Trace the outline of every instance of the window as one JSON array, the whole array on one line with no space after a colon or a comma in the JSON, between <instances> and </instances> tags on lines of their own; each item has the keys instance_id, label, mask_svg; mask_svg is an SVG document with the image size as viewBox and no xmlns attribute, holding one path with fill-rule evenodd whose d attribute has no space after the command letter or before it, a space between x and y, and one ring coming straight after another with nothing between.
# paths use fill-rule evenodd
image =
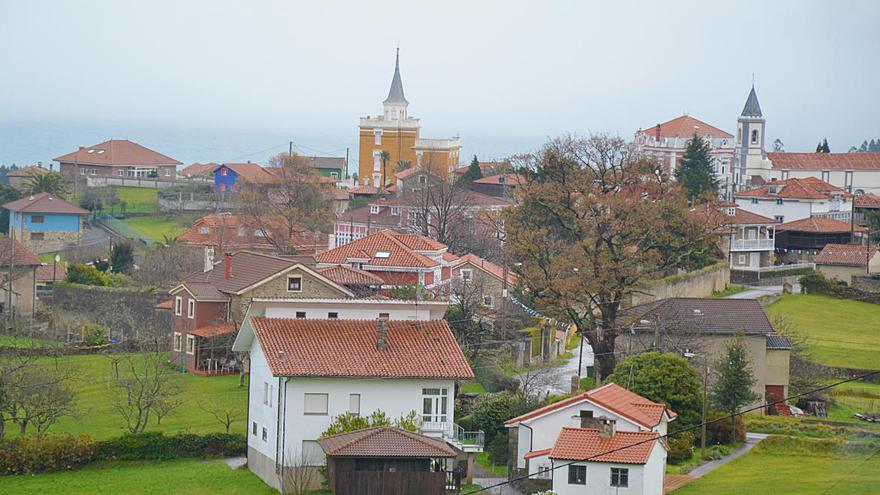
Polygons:
<instances>
[{"instance_id":1,"label":"window","mask_svg":"<svg viewBox=\"0 0 880 495\"><path fill-rule=\"evenodd\" d=\"M586 466L582 465L568 465L568 484L582 485L586 485Z\"/></svg>"},{"instance_id":2,"label":"window","mask_svg":"<svg viewBox=\"0 0 880 495\"><path fill-rule=\"evenodd\" d=\"M373 214L378 214L379 212L379 206L375 205L370 205L370 213Z\"/></svg>"},{"instance_id":3,"label":"window","mask_svg":"<svg viewBox=\"0 0 880 495\"><path fill-rule=\"evenodd\" d=\"M30 234L30 240L40 241L44 240L44 233L42 232L33 232L31 233Z\"/></svg>"},{"instance_id":4,"label":"window","mask_svg":"<svg viewBox=\"0 0 880 495\"><path fill-rule=\"evenodd\" d=\"M208 234L210 231L209 227L204 225L199 227L199 233L202 234Z\"/></svg>"},{"instance_id":5,"label":"window","mask_svg":"<svg viewBox=\"0 0 880 495\"><path fill-rule=\"evenodd\" d=\"M775 215L774 217L777 222L782 223L784 222L784 216L782 215Z\"/></svg>"},{"instance_id":6,"label":"window","mask_svg":"<svg viewBox=\"0 0 880 495\"><path fill-rule=\"evenodd\" d=\"M728 208L727 213L727 215L731 216L735 216L736 212L736 208Z\"/></svg>"},{"instance_id":7,"label":"window","mask_svg":"<svg viewBox=\"0 0 880 495\"><path fill-rule=\"evenodd\" d=\"M448 388L424 388L422 392L423 400L422 423L446 423L448 420L447 412L448 402Z\"/></svg>"},{"instance_id":8,"label":"window","mask_svg":"<svg viewBox=\"0 0 880 495\"><path fill-rule=\"evenodd\" d=\"M166 177L170 177L171 175L171 170L170 168L166 168L165 171L165 175Z\"/></svg>"},{"instance_id":9,"label":"window","mask_svg":"<svg viewBox=\"0 0 880 495\"><path fill-rule=\"evenodd\" d=\"M752 198L751 201L752 204L758 204L759 202L757 198Z\"/></svg>"},{"instance_id":10,"label":"window","mask_svg":"<svg viewBox=\"0 0 880 495\"><path fill-rule=\"evenodd\" d=\"M375 258L382 259L386 259L390 258L391 254L389 251L377 251L375 254Z\"/></svg>"},{"instance_id":11,"label":"window","mask_svg":"<svg viewBox=\"0 0 880 495\"><path fill-rule=\"evenodd\" d=\"M390 319L390 314L388 313L379 313L378 316L379 319L384 319L386 320Z\"/></svg>"},{"instance_id":12,"label":"window","mask_svg":"<svg viewBox=\"0 0 880 495\"><path fill-rule=\"evenodd\" d=\"M400 212L400 208L398 207L391 207L391 215L395 216L399 216Z\"/></svg>"},{"instance_id":13,"label":"window","mask_svg":"<svg viewBox=\"0 0 880 495\"><path fill-rule=\"evenodd\" d=\"M97 169L91 169L91 175L93 176L97 175Z\"/></svg>"},{"instance_id":14,"label":"window","mask_svg":"<svg viewBox=\"0 0 880 495\"><path fill-rule=\"evenodd\" d=\"M302 276L289 276L287 282L287 288L288 292L302 292Z\"/></svg>"},{"instance_id":15,"label":"window","mask_svg":"<svg viewBox=\"0 0 880 495\"><path fill-rule=\"evenodd\" d=\"M349 401L349 405L348 412L354 414L360 414L360 394L350 394Z\"/></svg>"},{"instance_id":16,"label":"window","mask_svg":"<svg viewBox=\"0 0 880 495\"><path fill-rule=\"evenodd\" d=\"M753 144L757 144L758 142L758 131L759 130L755 129L751 131L751 143Z\"/></svg>"},{"instance_id":17,"label":"window","mask_svg":"<svg viewBox=\"0 0 880 495\"><path fill-rule=\"evenodd\" d=\"M783 205L784 203L783 199L779 198L776 200L776 204L779 205Z\"/></svg>"},{"instance_id":18,"label":"window","mask_svg":"<svg viewBox=\"0 0 880 495\"><path fill-rule=\"evenodd\" d=\"M124 170L121 170L121 169L117 171L117 175L121 177L125 176L124 175Z\"/></svg>"},{"instance_id":19,"label":"window","mask_svg":"<svg viewBox=\"0 0 880 495\"><path fill-rule=\"evenodd\" d=\"M316 393L304 393L304 415L328 415L328 394Z\"/></svg>"},{"instance_id":20,"label":"window","mask_svg":"<svg viewBox=\"0 0 880 495\"><path fill-rule=\"evenodd\" d=\"M80 168L80 175L85 175L85 168Z\"/></svg>"},{"instance_id":21,"label":"window","mask_svg":"<svg viewBox=\"0 0 880 495\"><path fill-rule=\"evenodd\" d=\"M611 487L628 487L628 468L611 468Z\"/></svg>"},{"instance_id":22,"label":"window","mask_svg":"<svg viewBox=\"0 0 880 495\"><path fill-rule=\"evenodd\" d=\"M485 306L489 307L493 307L493 300L491 295L484 295L483 298L483 302Z\"/></svg>"},{"instance_id":23,"label":"window","mask_svg":"<svg viewBox=\"0 0 880 495\"><path fill-rule=\"evenodd\" d=\"M377 145L381 145L383 131L380 129L376 129L378 130L374 130L374 144Z\"/></svg>"},{"instance_id":24,"label":"window","mask_svg":"<svg viewBox=\"0 0 880 495\"><path fill-rule=\"evenodd\" d=\"M469 282L473 280L473 273L472 269L462 269L461 271L460 269L460 274L461 280L465 282Z\"/></svg>"},{"instance_id":25,"label":"window","mask_svg":"<svg viewBox=\"0 0 880 495\"><path fill-rule=\"evenodd\" d=\"M173 350L177 352L181 352L182 341L182 337L181 333L177 332L174 332L173 337Z\"/></svg>"},{"instance_id":26,"label":"window","mask_svg":"<svg viewBox=\"0 0 880 495\"><path fill-rule=\"evenodd\" d=\"M272 407L272 393L271 395L272 387L268 382L264 382L263 391L263 396L262 403L267 406Z\"/></svg>"},{"instance_id":27,"label":"window","mask_svg":"<svg viewBox=\"0 0 880 495\"><path fill-rule=\"evenodd\" d=\"M297 313L296 311L296 318L299 319L305 319L306 317L306 312L302 311L298 311Z\"/></svg>"},{"instance_id":28,"label":"window","mask_svg":"<svg viewBox=\"0 0 880 495\"><path fill-rule=\"evenodd\" d=\"M338 312L328 312L328 319L338 319Z\"/></svg>"},{"instance_id":29,"label":"window","mask_svg":"<svg viewBox=\"0 0 880 495\"><path fill-rule=\"evenodd\" d=\"M746 261L746 255L742 254L738 255L738 264L741 265L745 265Z\"/></svg>"},{"instance_id":30,"label":"window","mask_svg":"<svg viewBox=\"0 0 880 495\"><path fill-rule=\"evenodd\" d=\"M266 442L268 437L267 427L263 427L262 430L262 441Z\"/></svg>"},{"instance_id":31,"label":"window","mask_svg":"<svg viewBox=\"0 0 880 495\"><path fill-rule=\"evenodd\" d=\"M826 182L828 182L830 179L830 172L828 171L822 171L821 174L821 179Z\"/></svg>"},{"instance_id":32,"label":"window","mask_svg":"<svg viewBox=\"0 0 880 495\"><path fill-rule=\"evenodd\" d=\"M180 316L182 313L182 297L178 296L176 297L175 298L175 315Z\"/></svg>"},{"instance_id":33,"label":"window","mask_svg":"<svg viewBox=\"0 0 880 495\"><path fill-rule=\"evenodd\" d=\"M187 315L189 319L194 319L195 317L195 300L189 298L188 303L188 311Z\"/></svg>"},{"instance_id":34,"label":"window","mask_svg":"<svg viewBox=\"0 0 880 495\"><path fill-rule=\"evenodd\" d=\"M31 223L40 223L40 224L44 223L44 216L42 215L32 215L31 218Z\"/></svg>"},{"instance_id":35,"label":"window","mask_svg":"<svg viewBox=\"0 0 880 495\"><path fill-rule=\"evenodd\" d=\"M338 172L331 172L330 174L331 178L336 179L338 179Z\"/></svg>"},{"instance_id":36,"label":"window","mask_svg":"<svg viewBox=\"0 0 880 495\"><path fill-rule=\"evenodd\" d=\"M255 436L257 435L258 427L257 423L256 422L252 422L252 435Z\"/></svg>"},{"instance_id":37,"label":"window","mask_svg":"<svg viewBox=\"0 0 880 495\"><path fill-rule=\"evenodd\" d=\"M419 175L418 180L419 184L427 184L427 176L423 175Z\"/></svg>"},{"instance_id":38,"label":"window","mask_svg":"<svg viewBox=\"0 0 880 495\"><path fill-rule=\"evenodd\" d=\"M221 169L221 176L225 176L224 177L228 175L228 169L224 167L224 168Z\"/></svg>"},{"instance_id":39,"label":"window","mask_svg":"<svg viewBox=\"0 0 880 495\"><path fill-rule=\"evenodd\" d=\"M194 354L195 348L195 337L192 335L187 335L186 342L186 353L192 355Z\"/></svg>"},{"instance_id":40,"label":"window","mask_svg":"<svg viewBox=\"0 0 880 495\"><path fill-rule=\"evenodd\" d=\"M258 229L254 231L254 235L258 237L267 237L267 233L265 229Z\"/></svg>"}]
</instances>

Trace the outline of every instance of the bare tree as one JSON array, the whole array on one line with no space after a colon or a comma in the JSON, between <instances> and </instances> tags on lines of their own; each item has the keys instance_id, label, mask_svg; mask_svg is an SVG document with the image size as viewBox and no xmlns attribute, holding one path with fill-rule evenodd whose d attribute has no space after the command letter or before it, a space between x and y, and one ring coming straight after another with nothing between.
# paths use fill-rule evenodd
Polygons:
<instances>
[{"instance_id":1,"label":"bare tree","mask_svg":"<svg viewBox=\"0 0 880 495\"><path fill-rule=\"evenodd\" d=\"M477 358L482 346L482 341L492 333L492 325L485 319L484 290L484 284L482 278L477 277L467 281L457 279L453 281L451 295L454 303L450 305L446 318L462 350L473 362Z\"/></svg>"},{"instance_id":2,"label":"bare tree","mask_svg":"<svg viewBox=\"0 0 880 495\"><path fill-rule=\"evenodd\" d=\"M410 213L409 224L411 229L417 233L435 240L448 246L450 251L456 252L465 239L466 231L463 227L472 213L470 191L455 183L443 182L422 189L407 196L405 203Z\"/></svg>"},{"instance_id":3,"label":"bare tree","mask_svg":"<svg viewBox=\"0 0 880 495\"><path fill-rule=\"evenodd\" d=\"M319 464L320 460L305 452L299 452L295 449L290 449L285 459L284 466L282 467L281 492L286 495L306 495L310 493L320 485L321 479L321 475L319 469Z\"/></svg>"},{"instance_id":4,"label":"bare tree","mask_svg":"<svg viewBox=\"0 0 880 495\"><path fill-rule=\"evenodd\" d=\"M233 403L216 402L200 401L198 403L198 407L209 414L224 426L226 434L230 433L231 425L246 415L246 411L238 405Z\"/></svg>"},{"instance_id":5,"label":"bare tree","mask_svg":"<svg viewBox=\"0 0 880 495\"><path fill-rule=\"evenodd\" d=\"M773 317L772 324L777 333L786 337L791 344L790 359L790 381L789 386L791 394L800 394L817 388L824 377L822 367L815 362L809 339L797 330L791 322L782 315L777 314Z\"/></svg>"},{"instance_id":6,"label":"bare tree","mask_svg":"<svg viewBox=\"0 0 880 495\"><path fill-rule=\"evenodd\" d=\"M163 408L166 401L174 401L181 390L178 376L166 366L164 354L157 351L126 354L118 361L118 374L114 381L115 390L114 407L117 412L124 420L130 433L142 433L149 423L150 416Z\"/></svg>"},{"instance_id":7,"label":"bare tree","mask_svg":"<svg viewBox=\"0 0 880 495\"><path fill-rule=\"evenodd\" d=\"M152 285L162 287L167 287L183 275L197 271L202 267L202 258L199 252L191 247L187 247L175 239L169 237L164 243L146 248L143 256L138 265L139 269L134 273L134 279L144 285Z\"/></svg>"},{"instance_id":8,"label":"bare tree","mask_svg":"<svg viewBox=\"0 0 880 495\"><path fill-rule=\"evenodd\" d=\"M61 369L57 360L50 364L40 362L32 355L23 355L5 360L0 369L2 375L1 394L2 414L19 427L19 432L23 435L32 424L38 432L44 432L61 417L74 415L76 410L75 393L71 383L75 374L65 369ZM0 417L0 423L5 418Z\"/></svg>"}]
</instances>

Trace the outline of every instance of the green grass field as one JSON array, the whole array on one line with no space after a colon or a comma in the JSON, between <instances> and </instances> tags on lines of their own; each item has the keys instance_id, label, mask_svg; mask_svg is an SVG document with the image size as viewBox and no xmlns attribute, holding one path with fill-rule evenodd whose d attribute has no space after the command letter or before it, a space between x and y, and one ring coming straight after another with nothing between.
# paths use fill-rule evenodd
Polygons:
<instances>
[{"instance_id":1,"label":"green grass field","mask_svg":"<svg viewBox=\"0 0 880 495\"><path fill-rule=\"evenodd\" d=\"M123 220L124 223L148 236L157 242L161 242L165 236L171 237L175 237L188 229L188 226L183 225L179 219L173 217L157 216L141 216L137 217L130 217Z\"/></svg>"},{"instance_id":2,"label":"green grass field","mask_svg":"<svg viewBox=\"0 0 880 495\"><path fill-rule=\"evenodd\" d=\"M61 367L69 365L75 379L77 417L63 417L48 430L52 432L68 432L74 434L86 433L98 440L119 436L126 432L125 422L114 409L114 392L111 379L111 363L109 357L102 355L82 355L59 358ZM231 427L231 432L246 433L246 419L247 387L238 387L238 375L205 378L189 374L180 376L183 390L180 396L185 402L167 417L162 419L161 425L156 424L155 418L151 418L148 431L205 433L225 431L224 427L207 412L199 408L199 400L204 404L238 404L239 418ZM7 435L15 435L14 427L7 429Z\"/></svg>"},{"instance_id":3,"label":"green grass field","mask_svg":"<svg viewBox=\"0 0 880 495\"><path fill-rule=\"evenodd\" d=\"M880 369L880 355L877 351L880 346L880 305L831 297L822 295L785 295L767 307L770 318L780 315L790 322L798 333L807 339L807 343L814 350L813 357L817 362L831 366L876 370Z\"/></svg>"},{"instance_id":4,"label":"green grass field","mask_svg":"<svg viewBox=\"0 0 880 495\"><path fill-rule=\"evenodd\" d=\"M126 211L129 213L156 213L158 208L157 189L121 186L117 186L116 191L119 201L126 201Z\"/></svg>"},{"instance_id":5,"label":"green grass field","mask_svg":"<svg viewBox=\"0 0 880 495\"><path fill-rule=\"evenodd\" d=\"M728 284L723 291L713 291L711 295L714 298L722 298L748 290L744 285L738 284Z\"/></svg>"},{"instance_id":6,"label":"green grass field","mask_svg":"<svg viewBox=\"0 0 880 495\"><path fill-rule=\"evenodd\" d=\"M209 494L242 495L277 494L278 492L267 485L245 468L233 470L221 461L202 461L187 459L161 462L111 462L92 465L79 470L42 474L35 476L0 476L0 493L23 495L105 494L109 495L138 494L163 494L196 495Z\"/></svg>"},{"instance_id":7,"label":"green grass field","mask_svg":"<svg viewBox=\"0 0 880 495\"><path fill-rule=\"evenodd\" d=\"M738 495L744 493L772 493L776 495L806 495L837 494L860 495L876 494L880 485L880 464L876 455L880 444L863 444L859 447L842 447L840 440L797 438L771 437L759 444L750 452L724 465L676 491L674 495Z\"/></svg>"}]
</instances>

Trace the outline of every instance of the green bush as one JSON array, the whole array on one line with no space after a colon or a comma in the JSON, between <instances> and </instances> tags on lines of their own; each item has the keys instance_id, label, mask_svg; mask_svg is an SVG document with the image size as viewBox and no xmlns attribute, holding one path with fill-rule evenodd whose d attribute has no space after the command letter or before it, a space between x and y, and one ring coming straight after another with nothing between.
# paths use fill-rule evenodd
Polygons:
<instances>
[{"instance_id":1,"label":"green bush","mask_svg":"<svg viewBox=\"0 0 880 495\"><path fill-rule=\"evenodd\" d=\"M707 441L711 444L719 444L728 445L745 442L746 436L745 420L742 416L738 417L736 423L736 443L732 436L732 419L728 417L728 414L724 412L714 412L709 415L707 419L709 422L706 427L707 431Z\"/></svg>"},{"instance_id":2,"label":"green bush","mask_svg":"<svg viewBox=\"0 0 880 495\"><path fill-rule=\"evenodd\" d=\"M583 391L591 390L596 387L596 381L594 376L585 376L580 379L579 385L579 389Z\"/></svg>"},{"instance_id":3,"label":"green bush","mask_svg":"<svg viewBox=\"0 0 880 495\"><path fill-rule=\"evenodd\" d=\"M83 327L83 342L88 346L97 346L106 344L107 342L108 331L104 326L97 324L85 324Z\"/></svg>"},{"instance_id":4,"label":"green bush","mask_svg":"<svg viewBox=\"0 0 880 495\"><path fill-rule=\"evenodd\" d=\"M686 432L668 437L668 444L669 448L668 457L668 462L675 464L686 461L692 458L694 449L695 435L691 432Z\"/></svg>"},{"instance_id":5,"label":"green bush","mask_svg":"<svg viewBox=\"0 0 880 495\"><path fill-rule=\"evenodd\" d=\"M157 432L145 432L147 433L128 434L102 442L96 455L96 459L107 460L165 460L186 457L207 457L220 456L225 457L242 455L246 454L246 440L243 435L219 433L200 435L183 433L172 436L167 436Z\"/></svg>"},{"instance_id":6,"label":"green bush","mask_svg":"<svg viewBox=\"0 0 880 495\"><path fill-rule=\"evenodd\" d=\"M832 295L835 293L837 286L834 282L826 278L820 273L811 273L800 278L799 281L803 291L809 294L827 294Z\"/></svg>"},{"instance_id":7,"label":"green bush","mask_svg":"<svg viewBox=\"0 0 880 495\"><path fill-rule=\"evenodd\" d=\"M481 396L475 405L472 413L474 421L479 428L484 431L487 443L495 439L496 435L505 431L504 422L516 416L521 413L520 409L519 402L513 395L507 392L503 392L494 394ZM505 438L506 440L506 435L499 435Z\"/></svg>"},{"instance_id":8,"label":"green bush","mask_svg":"<svg viewBox=\"0 0 880 495\"><path fill-rule=\"evenodd\" d=\"M69 434L38 434L16 438L0 445L0 474L8 475L13 474L33 474L43 472L74 469L92 461L98 448L98 444L87 435L73 436Z\"/></svg>"},{"instance_id":9,"label":"green bush","mask_svg":"<svg viewBox=\"0 0 880 495\"><path fill-rule=\"evenodd\" d=\"M508 461L508 448L509 444L507 435L502 432L495 435L495 437L485 446L490 460L495 465L506 465Z\"/></svg>"},{"instance_id":10,"label":"green bush","mask_svg":"<svg viewBox=\"0 0 880 495\"><path fill-rule=\"evenodd\" d=\"M71 283L96 286L109 286L109 281L107 274L90 265L82 264L73 264L68 267L66 280Z\"/></svg>"}]
</instances>

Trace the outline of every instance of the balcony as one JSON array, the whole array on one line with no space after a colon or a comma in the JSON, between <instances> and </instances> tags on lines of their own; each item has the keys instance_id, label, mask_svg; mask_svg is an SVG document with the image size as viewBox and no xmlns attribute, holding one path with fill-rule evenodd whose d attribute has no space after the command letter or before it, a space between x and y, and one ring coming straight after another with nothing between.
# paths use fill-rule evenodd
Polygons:
<instances>
[{"instance_id":1,"label":"balcony","mask_svg":"<svg viewBox=\"0 0 880 495\"><path fill-rule=\"evenodd\" d=\"M731 251L772 251L775 247L775 239L736 239L731 241L731 245L730 247Z\"/></svg>"},{"instance_id":2,"label":"balcony","mask_svg":"<svg viewBox=\"0 0 880 495\"><path fill-rule=\"evenodd\" d=\"M484 431L466 431L457 424L451 422L439 423L441 422L422 423L421 433L427 436L441 438L448 443L457 449L463 452L482 452L484 447Z\"/></svg>"}]
</instances>

